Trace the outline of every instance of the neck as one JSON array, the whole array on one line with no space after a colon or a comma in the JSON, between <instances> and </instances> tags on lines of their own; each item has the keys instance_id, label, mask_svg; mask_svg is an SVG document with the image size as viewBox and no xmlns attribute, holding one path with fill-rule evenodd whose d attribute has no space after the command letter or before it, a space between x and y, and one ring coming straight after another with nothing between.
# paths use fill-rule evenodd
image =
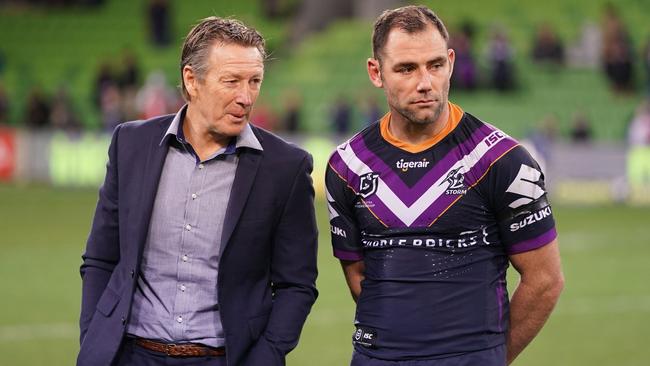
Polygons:
<instances>
[{"instance_id":1,"label":"neck","mask_svg":"<svg viewBox=\"0 0 650 366\"><path fill-rule=\"evenodd\" d=\"M447 125L450 113L449 106L447 103L438 119L432 123L424 124L414 123L408 120L398 113L391 111L391 116L389 122L388 128L391 134L398 140L411 144L416 145L429 140L440 133Z\"/></svg>"},{"instance_id":2,"label":"neck","mask_svg":"<svg viewBox=\"0 0 650 366\"><path fill-rule=\"evenodd\" d=\"M187 142L191 145L201 161L202 161L219 150L227 146L231 138L228 136L220 134L210 127L210 122L189 104L183 122L183 133Z\"/></svg>"}]
</instances>

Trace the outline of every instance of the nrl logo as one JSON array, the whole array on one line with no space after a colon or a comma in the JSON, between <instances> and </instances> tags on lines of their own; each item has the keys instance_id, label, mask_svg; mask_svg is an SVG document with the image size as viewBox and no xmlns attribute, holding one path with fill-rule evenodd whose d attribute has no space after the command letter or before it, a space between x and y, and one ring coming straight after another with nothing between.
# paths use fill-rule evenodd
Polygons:
<instances>
[{"instance_id":1,"label":"nrl logo","mask_svg":"<svg viewBox=\"0 0 650 366\"><path fill-rule=\"evenodd\" d=\"M366 198L373 194L377 191L379 174L374 172L370 172L360 176L359 190L359 194L362 198Z\"/></svg>"},{"instance_id":2,"label":"nrl logo","mask_svg":"<svg viewBox=\"0 0 650 366\"><path fill-rule=\"evenodd\" d=\"M448 183L448 187L445 193L449 195L466 194L467 190L464 184L464 175L460 171L464 166L461 166L455 169L454 169L449 172L444 180L440 185Z\"/></svg>"}]
</instances>

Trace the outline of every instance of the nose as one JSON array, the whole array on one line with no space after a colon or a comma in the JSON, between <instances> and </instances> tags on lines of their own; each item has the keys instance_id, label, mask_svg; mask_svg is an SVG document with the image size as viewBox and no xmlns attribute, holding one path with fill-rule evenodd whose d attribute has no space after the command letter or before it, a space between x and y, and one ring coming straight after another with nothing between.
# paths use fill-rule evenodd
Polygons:
<instances>
[{"instance_id":1,"label":"nose","mask_svg":"<svg viewBox=\"0 0 650 366\"><path fill-rule=\"evenodd\" d=\"M253 91L247 83L242 83L242 87L240 87L235 98L235 102L245 108L250 107L253 103L254 100Z\"/></svg>"},{"instance_id":2,"label":"nose","mask_svg":"<svg viewBox=\"0 0 650 366\"><path fill-rule=\"evenodd\" d=\"M427 71L429 70L421 70L419 74L419 77L417 87L417 91L420 93L426 93L430 92L433 88L433 76Z\"/></svg>"}]
</instances>

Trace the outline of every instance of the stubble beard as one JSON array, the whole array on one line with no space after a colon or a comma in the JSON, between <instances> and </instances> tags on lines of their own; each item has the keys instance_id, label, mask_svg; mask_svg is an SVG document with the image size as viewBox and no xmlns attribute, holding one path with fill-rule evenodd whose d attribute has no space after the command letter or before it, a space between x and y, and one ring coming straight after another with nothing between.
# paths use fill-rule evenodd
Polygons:
<instances>
[{"instance_id":1,"label":"stubble beard","mask_svg":"<svg viewBox=\"0 0 650 366\"><path fill-rule=\"evenodd\" d=\"M416 112L408 108L409 107L397 109L398 114L399 113L411 123L417 125L426 126L424 125L429 125L437 121L440 117L444 109L444 105L447 101L442 98L434 108L433 115L420 118L418 117Z\"/></svg>"},{"instance_id":2,"label":"stubble beard","mask_svg":"<svg viewBox=\"0 0 650 366\"><path fill-rule=\"evenodd\" d=\"M394 108L396 112L403 116L406 120L415 125L424 126L434 123L439 119L443 112L448 100L449 84L446 84L442 91L438 96L438 104L434 107L433 111L433 115L429 117L419 118L415 109L416 107L410 108L409 109L410 105L400 106L397 102Z\"/></svg>"}]
</instances>

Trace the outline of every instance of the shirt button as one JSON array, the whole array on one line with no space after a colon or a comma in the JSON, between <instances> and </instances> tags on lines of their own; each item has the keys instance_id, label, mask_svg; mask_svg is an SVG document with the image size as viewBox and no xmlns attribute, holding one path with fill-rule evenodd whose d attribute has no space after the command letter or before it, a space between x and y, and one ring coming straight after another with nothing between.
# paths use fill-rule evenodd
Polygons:
<instances>
[{"instance_id":1,"label":"shirt button","mask_svg":"<svg viewBox=\"0 0 650 366\"><path fill-rule=\"evenodd\" d=\"M202 170L204 168L204 164L200 164L199 163L198 168Z\"/></svg>"},{"instance_id":2,"label":"shirt button","mask_svg":"<svg viewBox=\"0 0 650 366\"><path fill-rule=\"evenodd\" d=\"M182 261L185 262L189 261L188 260L188 256L187 255L183 255L182 257Z\"/></svg>"},{"instance_id":3,"label":"shirt button","mask_svg":"<svg viewBox=\"0 0 650 366\"><path fill-rule=\"evenodd\" d=\"M189 231L192 229L192 226L189 224L188 223L185 227L186 230Z\"/></svg>"},{"instance_id":4,"label":"shirt button","mask_svg":"<svg viewBox=\"0 0 650 366\"><path fill-rule=\"evenodd\" d=\"M180 285L180 287L179 287L182 292L184 292L186 290L186 286L184 285Z\"/></svg>"},{"instance_id":5,"label":"shirt button","mask_svg":"<svg viewBox=\"0 0 650 366\"><path fill-rule=\"evenodd\" d=\"M193 200L197 198L199 196L195 193L194 192L191 196L191 197Z\"/></svg>"},{"instance_id":6,"label":"shirt button","mask_svg":"<svg viewBox=\"0 0 650 366\"><path fill-rule=\"evenodd\" d=\"M176 320L178 323L182 323L183 319L182 320L182 316L178 316L176 319Z\"/></svg>"}]
</instances>

